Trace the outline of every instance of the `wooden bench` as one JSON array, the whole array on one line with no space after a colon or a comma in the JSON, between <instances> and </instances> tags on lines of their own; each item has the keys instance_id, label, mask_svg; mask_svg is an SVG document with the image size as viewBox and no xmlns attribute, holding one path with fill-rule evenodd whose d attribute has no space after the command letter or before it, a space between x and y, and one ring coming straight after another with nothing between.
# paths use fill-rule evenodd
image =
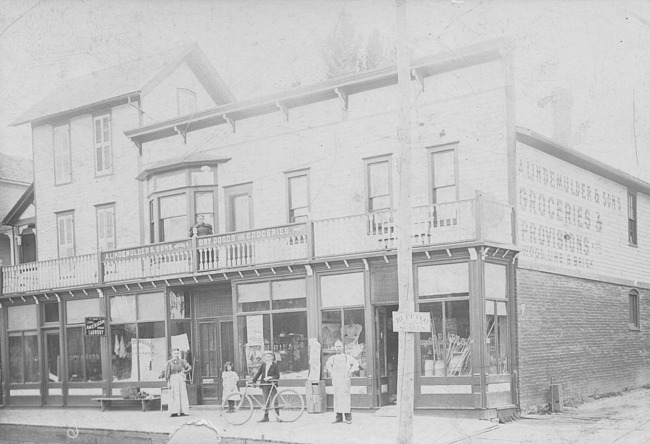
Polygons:
<instances>
[{"instance_id":1,"label":"wooden bench","mask_svg":"<svg viewBox=\"0 0 650 444\"><path fill-rule=\"evenodd\" d=\"M149 407L151 403L155 401L158 401L162 398L159 396L154 396L150 398L134 399L129 399L118 397L111 397L93 398L93 401L97 401L100 402L102 413L106 408L110 409L113 402L131 405L136 405L141 404L142 409L143 413Z\"/></svg>"}]
</instances>

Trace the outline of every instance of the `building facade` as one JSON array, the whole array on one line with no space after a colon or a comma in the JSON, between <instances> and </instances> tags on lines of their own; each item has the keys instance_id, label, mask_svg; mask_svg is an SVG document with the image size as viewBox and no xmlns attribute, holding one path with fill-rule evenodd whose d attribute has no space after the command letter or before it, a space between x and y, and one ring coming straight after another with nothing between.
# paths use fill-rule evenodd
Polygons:
<instances>
[{"instance_id":1,"label":"building facade","mask_svg":"<svg viewBox=\"0 0 650 444\"><path fill-rule=\"evenodd\" d=\"M143 106L157 99L111 105L109 113L96 116L84 108L78 120L95 123L73 131L80 143L68 144L72 159L91 155L80 140L95 137L94 166L104 147L121 146L124 168L112 168L104 177L88 176L57 185L57 164L36 166L35 196L50 194L49 205L38 204L39 258L50 258L31 267L3 267L2 339L5 404L11 405L85 405L94 397L135 386L151 393L163 386L160 376L170 347L179 346L194 368L189 390L198 403L219 403L222 364L232 360L241 378L254 374L265 348L275 352L284 384L304 391L311 363L321 361L321 379L330 380L323 366L338 338L361 365L352 382L353 406L371 408L392 403L397 391L397 334L392 329L392 313L398 309L394 180L398 178L396 68L377 69L250 101L225 101L205 110L148 123L142 119ZM516 127L509 49L505 42L496 41L413 62L412 151L413 276L418 311L431 313L432 329L416 338L415 406L491 418L500 411L546 402L550 380L563 382L568 393L587 396L608 375L593 372L589 363L606 353L614 360L623 341L637 354L637 364L625 366L627 385L647 383L643 317L647 288L642 260L648 252L640 221L647 210L648 185L601 165L528 130ZM45 158L57 152L56 125L33 123L35 150ZM589 349L588 337L604 325L616 331L606 348ZM572 332L579 299L597 298L584 313L581 332ZM214 233L191 237L191 228L201 215ZM323 348L319 356L309 355L309 338L316 338ZM576 360L571 347L584 347L584 360ZM608 302L619 304L609 315L601 312ZM131 117L117 122L115 107ZM107 139L102 115L111 115ZM566 330L567 343L555 333ZM544 357L556 353L553 363ZM609 384L615 390L623 380Z\"/></svg>"}]
</instances>

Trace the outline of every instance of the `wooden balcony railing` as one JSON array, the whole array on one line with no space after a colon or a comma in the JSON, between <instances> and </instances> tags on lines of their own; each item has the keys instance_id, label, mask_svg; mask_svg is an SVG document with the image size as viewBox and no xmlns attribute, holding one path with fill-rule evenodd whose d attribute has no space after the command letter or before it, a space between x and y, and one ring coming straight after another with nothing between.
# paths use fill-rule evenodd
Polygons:
<instances>
[{"instance_id":1,"label":"wooden balcony railing","mask_svg":"<svg viewBox=\"0 0 650 444\"><path fill-rule=\"evenodd\" d=\"M242 267L375 252L395 249L399 232L394 211L383 212L336 218L233 233L215 235L104 252L99 255L95 254L2 267L1 294L21 294L144 279L163 278ZM414 246L441 245L477 241L487 241L507 245L512 245L512 207L500 203L477 199L413 208L412 242Z\"/></svg>"}]
</instances>

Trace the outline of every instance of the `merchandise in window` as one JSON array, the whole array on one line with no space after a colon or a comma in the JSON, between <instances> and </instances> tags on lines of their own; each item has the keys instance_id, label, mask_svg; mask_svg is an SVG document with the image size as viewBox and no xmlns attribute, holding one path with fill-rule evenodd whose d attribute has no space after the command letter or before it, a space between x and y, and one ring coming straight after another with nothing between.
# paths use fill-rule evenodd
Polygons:
<instances>
[{"instance_id":1,"label":"merchandise in window","mask_svg":"<svg viewBox=\"0 0 650 444\"><path fill-rule=\"evenodd\" d=\"M283 379L306 379L309 371L307 331L306 294L306 284L304 279L292 279L294 280L266 282L249 284L241 284L237 288L240 311L248 313L238 318L240 346L244 357L243 368L247 368L247 375L253 376L261 364L263 350L273 350Z\"/></svg>"},{"instance_id":2,"label":"merchandise in window","mask_svg":"<svg viewBox=\"0 0 650 444\"><path fill-rule=\"evenodd\" d=\"M323 375L326 379L332 377L327 372L325 365L329 357L336 353L334 347L336 340L341 340L344 345L344 352L355 358L359 363L359 369L351 376L365 376L367 367L368 359L365 338L365 324L364 309L360 308L346 309L326 310L322 311L321 336L323 358L321 363Z\"/></svg>"},{"instance_id":3,"label":"merchandise in window","mask_svg":"<svg viewBox=\"0 0 650 444\"><path fill-rule=\"evenodd\" d=\"M82 327L67 328L68 377L70 382L94 382L103 380L102 374L100 336L89 336L85 335Z\"/></svg>"},{"instance_id":4,"label":"merchandise in window","mask_svg":"<svg viewBox=\"0 0 650 444\"><path fill-rule=\"evenodd\" d=\"M487 329L486 333L487 355L488 364L485 370L487 374L509 374L509 361L508 357L509 343L507 309L506 302L488 300L486 303L486 321Z\"/></svg>"}]
</instances>

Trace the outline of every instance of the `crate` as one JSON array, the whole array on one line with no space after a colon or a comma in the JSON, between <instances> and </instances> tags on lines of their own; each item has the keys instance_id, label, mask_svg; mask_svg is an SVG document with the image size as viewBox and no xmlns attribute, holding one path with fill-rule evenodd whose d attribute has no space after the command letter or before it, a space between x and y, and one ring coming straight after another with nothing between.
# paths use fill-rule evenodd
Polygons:
<instances>
[{"instance_id":1,"label":"crate","mask_svg":"<svg viewBox=\"0 0 650 444\"><path fill-rule=\"evenodd\" d=\"M306 401L307 413L325 413L327 410L327 404L325 386L325 381L306 381L305 385Z\"/></svg>"}]
</instances>

